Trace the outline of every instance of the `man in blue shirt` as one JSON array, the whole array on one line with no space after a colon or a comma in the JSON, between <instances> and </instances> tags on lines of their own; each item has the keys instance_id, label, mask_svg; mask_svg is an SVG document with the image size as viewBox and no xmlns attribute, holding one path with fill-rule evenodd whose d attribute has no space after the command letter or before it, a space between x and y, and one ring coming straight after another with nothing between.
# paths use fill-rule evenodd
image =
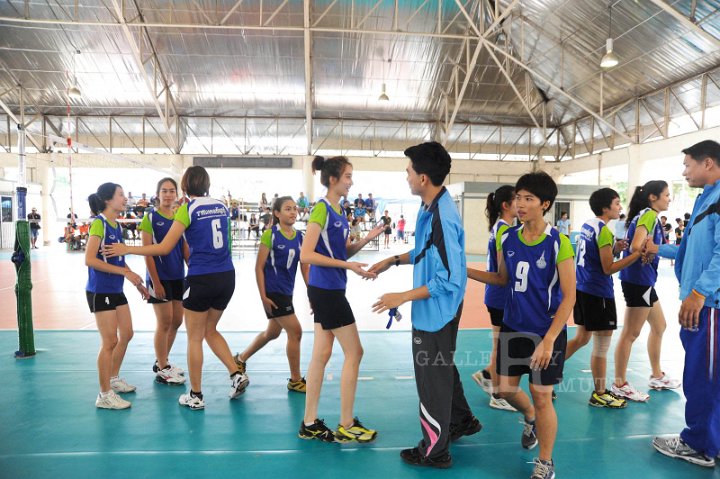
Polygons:
<instances>
[{"instance_id":1,"label":"man in blue shirt","mask_svg":"<svg viewBox=\"0 0 720 479\"><path fill-rule=\"evenodd\" d=\"M412 465L449 468L452 464L448 443L463 436L475 434L482 426L472 413L466 400L458 372L453 360L467 277L463 226L458 211L450 194L442 185L450 170L451 157L439 143L429 142L408 148L404 153L410 160L406 169L408 183L412 193L421 197L422 203L417 217L415 250L388 258L372 266L368 272L380 274L393 265L413 264L413 289L405 292L384 294L373 306L373 311L381 313L411 300L414 369L419 398L420 419L423 438L417 447L400 451L402 460Z\"/></svg>"},{"instance_id":2,"label":"man in blue shirt","mask_svg":"<svg viewBox=\"0 0 720 479\"><path fill-rule=\"evenodd\" d=\"M705 467L713 467L720 448L720 361L718 337L720 317L720 295L718 287L720 283L720 144L707 139L682 151L685 155L683 175L691 187L703 188L703 192L697 198L683 239L679 247L672 245L662 245L659 252L663 256L673 256L676 252L675 273L680 285L680 298L682 302L679 312L680 336L686 354L683 381L683 390L687 400L685 411L686 426L679 435L654 438L653 445L659 453ZM648 251L657 253L657 245L649 245Z\"/></svg>"}]
</instances>

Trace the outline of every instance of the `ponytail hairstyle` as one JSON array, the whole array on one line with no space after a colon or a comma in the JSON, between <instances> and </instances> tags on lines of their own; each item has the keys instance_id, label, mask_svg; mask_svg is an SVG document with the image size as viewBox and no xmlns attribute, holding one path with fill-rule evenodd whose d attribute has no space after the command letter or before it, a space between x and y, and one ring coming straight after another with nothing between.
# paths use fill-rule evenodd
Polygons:
<instances>
[{"instance_id":1,"label":"ponytail hairstyle","mask_svg":"<svg viewBox=\"0 0 720 479\"><path fill-rule=\"evenodd\" d=\"M279 224L279 217L275 214L277 213L279 214L282 210L282 206L285 202L290 201L295 201L291 196L284 196L276 199L273 203L272 207L273 219L273 223L272 221L273 226Z\"/></svg>"},{"instance_id":2,"label":"ponytail hairstyle","mask_svg":"<svg viewBox=\"0 0 720 479\"><path fill-rule=\"evenodd\" d=\"M488 196L485 212L488 220L488 230L492 231L493 227L498 219L502 214L503 203L512 203L515 193L514 187L510 185L503 185L494 192L491 192Z\"/></svg>"},{"instance_id":3,"label":"ponytail hairstyle","mask_svg":"<svg viewBox=\"0 0 720 479\"><path fill-rule=\"evenodd\" d=\"M317 156L313 159L312 166L312 170L313 174L319 170L321 174L320 179L321 184L327 188L329 188L331 177L336 178L338 181L341 177L343 172L347 166L352 166L348 159L343 156L338 156L326 159L321 156Z\"/></svg>"},{"instance_id":4,"label":"ponytail hairstyle","mask_svg":"<svg viewBox=\"0 0 720 479\"><path fill-rule=\"evenodd\" d=\"M650 207L650 195L655 195L658 199L662 193L668 186L667 182L660 180L651 180L641 187L640 186L636 187L630 202L626 222L628 227L636 215L643 209Z\"/></svg>"},{"instance_id":5,"label":"ponytail hairstyle","mask_svg":"<svg viewBox=\"0 0 720 479\"><path fill-rule=\"evenodd\" d=\"M106 203L114 197L117 188L121 187L121 185L110 182L101 184L95 193L91 194L88 198L89 208L95 217L104 211L106 207Z\"/></svg>"}]
</instances>

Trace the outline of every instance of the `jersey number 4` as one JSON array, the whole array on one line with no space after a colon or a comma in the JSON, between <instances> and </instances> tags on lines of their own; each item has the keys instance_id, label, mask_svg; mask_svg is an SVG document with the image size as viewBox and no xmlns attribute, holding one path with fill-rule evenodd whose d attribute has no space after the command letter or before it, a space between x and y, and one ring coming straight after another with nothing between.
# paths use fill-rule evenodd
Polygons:
<instances>
[{"instance_id":1,"label":"jersey number 4","mask_svg":"<svg viewBox=\"0 0 720 479\"><path fill-rule=\"evenodd\" d=\"M213 219L211 223L212 228L213 232L213 245L215 249L222 249L224 244L224 240L222 230L221 219Z\"/></svg>"}]
</instances>

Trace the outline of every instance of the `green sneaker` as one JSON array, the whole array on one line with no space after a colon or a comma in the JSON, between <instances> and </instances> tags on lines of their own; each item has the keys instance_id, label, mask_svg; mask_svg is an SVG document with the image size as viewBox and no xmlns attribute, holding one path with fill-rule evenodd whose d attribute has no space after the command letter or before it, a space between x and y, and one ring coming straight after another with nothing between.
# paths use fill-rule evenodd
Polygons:
<instances>
[{"instance_id":1,"label":"green sneaker","mask_svg":"<svg viewBox=\"0 0 720 479\"><path fill-rule=\"evenodd\" d=\"M600 394L594 391L591 396L589 400L589 405L600 408L619 409L625 408L627 405L627 401L614 395L606 390L604 393Z\"/></svg>"},{"instance_id":2,"label":"green sneaker","mask_svg":"<svg viewBox=\"0 0 720 479\"><path fill-rule=\"evenodd\" d=\"M342 443L349 442L367 443L373 441L377 435L377 431L366 428L361 424L357 417L354 417L352 427L346 428L342 425L338 425L338 429L335 433L335 440Z\"/></svg>"}]
</instances>

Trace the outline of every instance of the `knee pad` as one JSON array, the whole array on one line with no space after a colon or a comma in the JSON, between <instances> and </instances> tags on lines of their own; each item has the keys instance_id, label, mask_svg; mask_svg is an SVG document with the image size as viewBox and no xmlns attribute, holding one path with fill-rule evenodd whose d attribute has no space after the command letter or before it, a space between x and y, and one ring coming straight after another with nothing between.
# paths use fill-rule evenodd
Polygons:
<instances>
[{"instance_id":1,"label":"knee pad","mask_svg":"<svg viewBox=\"0 0 720 479\"><path fill-rule=\"evenodd\" d=\"M612 337L607 335L601 335L593 332L593 344L592 357L606 357L610 347Z\"/></svg>"}]
</instances>

